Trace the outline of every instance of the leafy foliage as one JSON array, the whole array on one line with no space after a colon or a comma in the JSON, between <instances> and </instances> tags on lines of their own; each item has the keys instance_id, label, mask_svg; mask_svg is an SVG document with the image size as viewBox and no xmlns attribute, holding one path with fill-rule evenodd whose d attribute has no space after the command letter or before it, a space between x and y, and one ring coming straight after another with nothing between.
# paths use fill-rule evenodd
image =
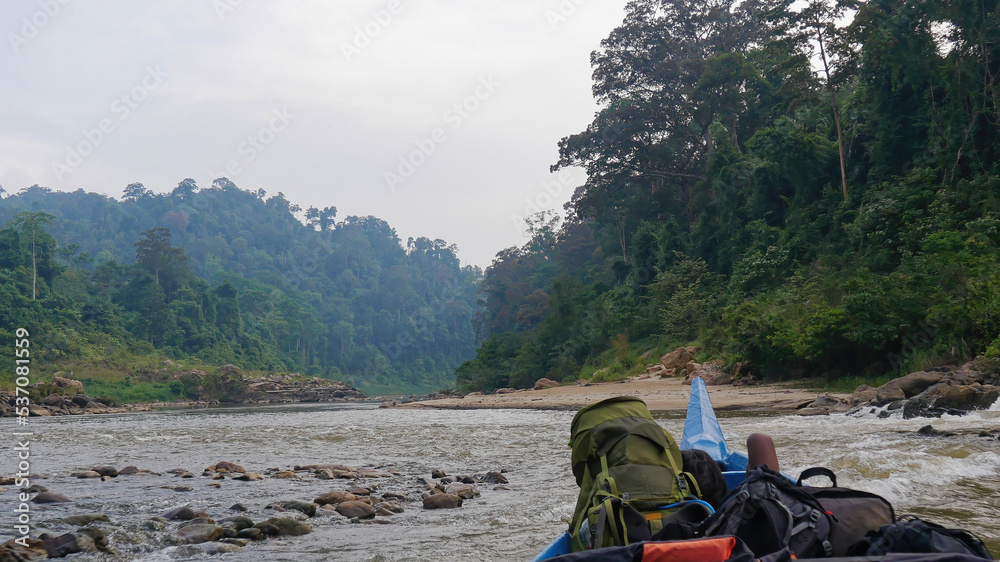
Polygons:
<instances>
[{"instance_id":1,"label":"leafy foliage","mask_svg":"<svg viewBox=\"0 0 1000 562\"><path fill-rule=\"evenodd\" d=\"M543 253L531 245L502 251L484 276L485 310L479 324L489 337L474 360L458 369L459 383L471 389L529 383L535 373L564 380L593 375L607 379L643 369L627 352L696 342L704 353L769 377L876 375L1000 353L1000 168L1000 1L946 2L931 0L811 0L802 4L778 0L633 0L624 19L593 55L595 97L602 107L586 130L561 140L556 167L583 166L589 177L569 203L570 219ZM595 249L585 254L566 251L583 239Z\"/></svg>"},{"instance_id":2,"label":"leafy foliage","mask_svg":"<svg viewBox=\"0 0 1000 562\"><path fill-rule=\"evenodd\" d=\"M460 266L455 247L440 240L410 239L405 248L390 225L374 217L347 217L335 223L336 208L306 210L306 225L293 216L293 207L281 193L266 199L264 192L245 192L223 177L206 190L187 179L169 194L156 195L137 183L126 186L122 201L82 191L61 194L36 185L0 200L0 267L0 336L17 327L30 328L38 360L123 353L138 355L155 351L171 358L191 358L210 364L234 363L249 369L284 370L347 380L363 388L430 390L452 385L454 368L473 356L475 338L472 327L479 270ZM143 390L149 396L162 396L168 389ZM108 391L127 400L130 394ZM4 366L13 359L3 355Z\"/></svg>"}]
</instances>

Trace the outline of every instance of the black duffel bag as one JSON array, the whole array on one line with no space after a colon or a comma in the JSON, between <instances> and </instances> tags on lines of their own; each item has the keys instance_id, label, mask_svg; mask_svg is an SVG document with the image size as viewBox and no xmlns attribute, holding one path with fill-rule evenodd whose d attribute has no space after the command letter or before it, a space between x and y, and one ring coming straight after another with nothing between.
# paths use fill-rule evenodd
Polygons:
<instances>
[{"instance_id":1,"label":"black duffel bag","mask_svg":"<svg viewBox=\"0 0 1000 562\"><path fill-rule=\"evenodd\" d=\"M816 467L803 470L796 484L815 498L832 519L829 540L832 547L832 556L846 556L855 544L866 539L867 533L878 531L882 526L892 524L896 519L892 504L879 495L864 491L838 487L835 474L829 469L822 467ZM816 476L827 476L833 484L829 487L802 486L803 481Z\"/></svg>"},{"instance_id":2,"label":"black duffel bag","mask_svg":"<svg viewBox=\"0 0 1000 562\"><path fill-rule=\"evenodd\" d=\"M989 560L993 560L992 555L980 539L968 532L960 529L949 529L937 524L923 520L911 515L904 515L895 522L884 526L870 534L866 542L857 544L852 550L853 555L880 556L892 553L950 553L967 555Z\"/></svg>"}]
</instances>

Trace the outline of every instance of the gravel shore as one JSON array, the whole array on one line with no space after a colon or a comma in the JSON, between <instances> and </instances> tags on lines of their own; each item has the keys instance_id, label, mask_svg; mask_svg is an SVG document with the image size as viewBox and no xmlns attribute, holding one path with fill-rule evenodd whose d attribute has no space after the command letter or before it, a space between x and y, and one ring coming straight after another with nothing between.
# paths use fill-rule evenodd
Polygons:
<instances>
[{"instance_id":1,"label":"gravel shore","mask_svg":"<svg viewBox=\"0 0 1000 562\"><path fill-rule=\"evenodd\" d=\"M588 404L614 396L637 396L645 401L651 411L686 410L690 386L683 384L682 378L637 377L623 381L582 385L577 384L538 390L525 390L507 394L493 395L469 395L463 398L450 398L412 402L394 406L400 408L481 409L539 409L576 410ZM709 386L710 397L716 410L783 411L798 409L825 394L793 387L791 383L768 383L751 386L736 387L732 385ZM835 395L843 398L849 395Z\"/></svg>"}]
</instances>

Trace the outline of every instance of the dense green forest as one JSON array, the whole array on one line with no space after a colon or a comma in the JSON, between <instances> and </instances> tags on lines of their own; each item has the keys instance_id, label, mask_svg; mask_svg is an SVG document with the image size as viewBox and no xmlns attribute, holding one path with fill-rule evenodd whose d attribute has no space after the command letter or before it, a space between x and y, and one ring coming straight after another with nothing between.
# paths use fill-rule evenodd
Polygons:
<instances>
[{"instance_id":1,"label":"dense green forest","mask_svg":"<svg viewBox=\"0 0 1000 562\"><path fill-rule=\"evenodd\" d=\"M193 180L184 180L169 194L154 194L138 183L127 186L121 200L82 191L64 193L33 185L0 200L0 339L11 342L15 328L29 328L36 364L110 361L148 363L140 358L186 359L210 366L232 363L247 369L294 372L348 381L365 390L384 392L424 392L454 385L454 368L474 355L475 338L471 322L476 310L476 292L481 270L459 264L455 248L440 240L409 239L404 247L392 227L377 218L352 216L336 221L336 207L302 209L279 194L243 191L224 178L201 190ZM12 347L0 349L4 372L13 372Z\"/></svg>"},{"instance_id":2,"label":"dense green forest","mask_svg":"<svg viewBox=\"0 0 1000 562\"><path fill-rule=\"evenodd\" d=\"M562 139L554 168L584 166L589 176L568 204L565 222L545 213L530 219L530 243L501 252L484 274L483 307L475 321L484 340L475 359L458 368L458 383L467 388L524 387L543 375L560 380L619 375L656 359L639 353L694 342L701 353L766 378L876 375L1000 353L1000 4L997 0L808 0L633 0L625 18L592 55L593 93L602 107L586 130Z\"/></svg>"}]
</instances>

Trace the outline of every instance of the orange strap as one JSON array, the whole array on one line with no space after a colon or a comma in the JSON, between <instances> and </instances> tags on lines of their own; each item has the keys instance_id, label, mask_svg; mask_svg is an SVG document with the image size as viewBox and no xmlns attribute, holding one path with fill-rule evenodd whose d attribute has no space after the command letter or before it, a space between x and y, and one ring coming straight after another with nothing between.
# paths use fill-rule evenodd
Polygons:
<instances>
[{"instance_id":1,"label":"orange strap","mask_svg":"<svg viewBox=\"0 0 1000 562\"><path fill-rule=\"evenodd\" d=\"M645 543L642 558L642 562L723 562L728 560L737 540L733 537L714 537L702 539Z\"/></svg>"}]
</instances>

